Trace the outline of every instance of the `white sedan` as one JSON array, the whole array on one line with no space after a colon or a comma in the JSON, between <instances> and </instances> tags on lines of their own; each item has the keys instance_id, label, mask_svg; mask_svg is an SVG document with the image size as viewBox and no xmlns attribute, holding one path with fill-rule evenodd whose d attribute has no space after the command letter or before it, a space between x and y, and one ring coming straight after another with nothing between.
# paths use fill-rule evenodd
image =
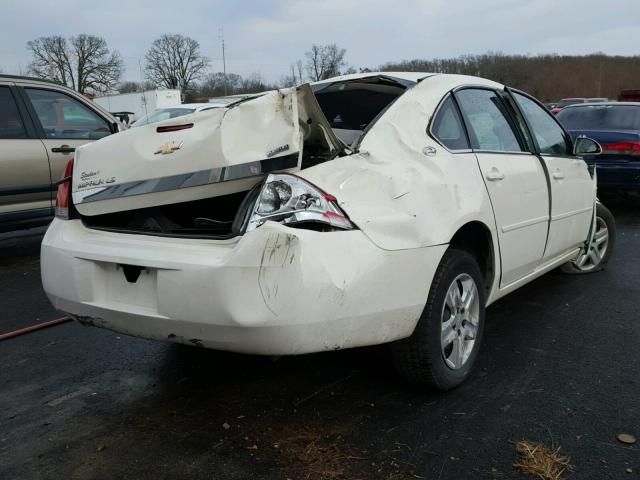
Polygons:
<instances>
[{"instance_id":1,"label":"white sedan","mask_svg":"<svg viewBox=\"0 0 640 480\"><path fill-rule=\"evenodd\" d=\"M573 273L596 271L604 266L612 251L616 228L611 215L596 199L595 174L579 156L599 153L600 146L589 138L572 139L543 105L527 94L481 78L441 74L384 72L343 76L314 84L273 91L229 105L136 128L79 148L58 190L56 216L42 243L42 280L51 302L81 322L137 336L251 354L288 355L388 343L399 375L417 385L446 390L460 384L469 374L479 352L487 305L559 265Z\"/></svg>"}]
</instances>

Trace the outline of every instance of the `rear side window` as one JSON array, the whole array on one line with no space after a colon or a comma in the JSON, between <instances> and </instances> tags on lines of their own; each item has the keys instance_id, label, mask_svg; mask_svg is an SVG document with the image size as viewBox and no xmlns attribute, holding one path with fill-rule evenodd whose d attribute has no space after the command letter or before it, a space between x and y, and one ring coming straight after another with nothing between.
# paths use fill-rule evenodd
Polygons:
<instances>
[{"instance_id":1,"label":"rear side window","mask_svg":"<svg viewBox=\"0 0 640 480\"><path fill-rule=\"evenodd\" d=\"M95 140L111 134L108 122L92 110L77 100L63 93L51 90L26 88L25 90L34 108L45 133L45 138L76 139L84 139Z\"/></svg>"},{"instance_id":2,"label":"rear side window","mask_svg":"<svg viewBox=\"0 0 640 480\"><path fill-rule=\"evenodd\" d=\"M0 139L22 139L27 138L26 131L13 96L9 87L0 87Z\"/></svg>"},{"instance_id":3,"label":"rear side window","mask_svg":"<svg viewBox=\"0 0 640 480\"><path fill-rule=\"evenodd\" d=\"M456 93L456 97L467 123L472 148L478 150L492 151L517 152L525 151L519 140L519 135L515 126L507 113L505 104L495 91L481 89L465 89Z\"/></svg>"},{"instance_id":4,"label":"rear side window","mask_svg":"<svg viewBox=\"0 0 640 480\"><path fill-rule=\"evenodd\" d=\"M559 112L557 118L567 129L574 130L640 130L640 106L624 105L591 105L587 106L566 109Z\"/></svg>"},{"instance_id":5,"label":"rear side window","mask_svg":"<svg viewBox=\"0 0 640 480\"><path fill-rule=\"evenodd\" d=\"M431 131L434 137L443 145L451 150L462 150L470 148L469 144L460 115L452 97L449 95L442 104L433 121Z\"/></svg>"},{"instance_id":6,"label":"rear side window","mask_svg":"<svg viewBox=\"0 0 640 480\"><path fill-rule=\"evenodd\" d=\"M541 153L553 155L570 155L570 150L565 133L548 111L529 98L523 95L514 92L514 97L519 107L526 118L533 132L532 132L537 141Z\"/></svg>"}]
</instances>

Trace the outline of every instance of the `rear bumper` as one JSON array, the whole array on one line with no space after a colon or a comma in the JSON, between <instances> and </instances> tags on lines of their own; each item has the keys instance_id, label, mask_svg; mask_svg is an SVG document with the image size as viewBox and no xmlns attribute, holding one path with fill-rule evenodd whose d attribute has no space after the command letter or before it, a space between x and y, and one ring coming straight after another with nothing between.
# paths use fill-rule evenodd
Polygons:
<instances>
[{"instance_id":1,"label":"rear bumper","mask_svg":"<svg viewBox=\"0 0 640 480\"><path fill-rule=\"evenodd\" d=\"M216 349L247 353L277 355L305 353L383 343L405 337L411 334L426 302L431 280L446 246L439 246L390 252L378 248L360 231L323 233L293 229L269 223L239 238L227 241L175 239L112 233L86 229L79 220L63 221L55 219L43 239L41 258L44 289L55 307L69 313L82 322L145 338L195 344ZM135 283L127 283L121 265L134 265L145 267Z\"/></svg>"}]
</instances>

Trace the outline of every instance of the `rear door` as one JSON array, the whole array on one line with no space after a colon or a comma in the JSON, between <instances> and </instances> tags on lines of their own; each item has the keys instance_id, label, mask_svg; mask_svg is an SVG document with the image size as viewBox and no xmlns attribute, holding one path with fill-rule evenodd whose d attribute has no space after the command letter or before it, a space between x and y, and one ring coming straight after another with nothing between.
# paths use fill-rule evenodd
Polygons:
<instances>
[{"instance_id":1,"label":"rear door","mask_svg":"<svg viewBox=\"0 0 640 480\"><path fill-rule=\"evenodd\" d=\"M468 87L454 92L464 117L472 147L477 157L493 207L497 230L502 264L501 286L506 286L534 271L541 262L546 242L549 216L549 197L546 176L540 160L529 151L529 147L516 122L512 111L499 92L486 88Z\"/></svg>"},{"instance_id":2,"label":"rear door","mask_svg":"<svg viewBox=\"0 0 640 480\"><path fill-rule=\"evenodd\" d=\"M591 222L595 196L595 186L585 161L581 158L573 156L570 138L554 117L535 100L521 93L512 91L512 95L525 119L533 138L537 151L547 170L551 189L551 207L548 240L544 255L545 259L552 259L570 251L584 243L587 237Z\"/></svg>"},{"instance_id":3,"label":"rear door","mask_svg":"<svg viewBox=\"0 0 640 480\"><path fill-rule=\"evenodd\" d=\"M29 220L39 216L46 217L52 214L50 195L50 176L46 150L39 139L14 86L7 82L0 83L0 223Z\"/></svg>"},{"instance_id":4,"label":"rear door","mask_svg":"<svg viewBox=\"0 0 640 480\"><path fill-rule=\"evenodd\" d=\"M51 177L54 181L60 178L69 159L73 157L75 148L89 142L97 140L111 134L111 125L109 121L101 116L78 99L59 90L51 88L25 86L23 96L26 101L48 154Z\"/></svg>"}]
</instances>

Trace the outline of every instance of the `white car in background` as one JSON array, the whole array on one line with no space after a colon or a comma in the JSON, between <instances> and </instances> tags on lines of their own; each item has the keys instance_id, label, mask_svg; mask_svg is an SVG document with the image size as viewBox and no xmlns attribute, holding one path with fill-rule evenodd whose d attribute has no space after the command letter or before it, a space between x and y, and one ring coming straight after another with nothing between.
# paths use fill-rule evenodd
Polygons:
<instances>
[{"instance_id":1,"label":"white car in background","mask_svg":"<svg viewBox=\"0 0 640 480\"><path fill-rule=\"evenodd\" d=\"M213 108L228 107L233 104L240 102L248 98L251 98L257 94L239 94L234 95L211 98L208 103L195 103L179 104L158 109L134 122L130 127L138 127L176 118L198 112L208 110Z\"/></svg>"},{"instance_id":2,"label":"white car in background","mask_svg":"<svg viewBox=\"0 0 640 480\"><path fill-rule=\"evenodd\" d=\"M142 117L138 120L131 124L131 128L160 122L169 119L176 118L196 112L214 108L218 105L214 105L207 103L192 103L188 104L180 104L173 106L158 109Z\"/></svg>"},{"instance_id":3,"label":"white car in background","mask_svg":"<svg viewBox=\"0 0 640 480\"><path fill-rule=\"evenodd\" d=\"M57 216L42 242L43 287L54 305L84 323L143 337L253 354L288 355L388 343L399 375L416 385L447 390L466 379L477 357L484 326L486 306L557 266L574 273L597 271L605 265L613 248L615 226L611 214L597 202L594 175L579 155L599 153L600 145L587 138L572 139L542 104L526 94L482 78L455 75L386 72L342 76L318 83L270 92L231 105L136 128L78 149L58 192Z\"/></svg>"}]
</instances>

